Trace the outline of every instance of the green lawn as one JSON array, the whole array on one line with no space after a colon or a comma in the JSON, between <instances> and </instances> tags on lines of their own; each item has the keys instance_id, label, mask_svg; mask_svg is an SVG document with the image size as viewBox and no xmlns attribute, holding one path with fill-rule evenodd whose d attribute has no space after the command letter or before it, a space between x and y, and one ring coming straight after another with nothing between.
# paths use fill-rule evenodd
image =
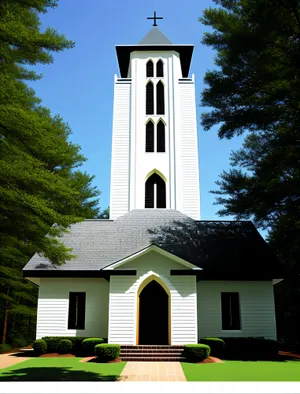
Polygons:
<instances>
[{"instance_id":1,"label":"green lawn","mask_svg":"<svg viewBox=\"0 0 300 394\"><path fill-rule=\"evenodd\" d=\"M83 363L79 362L81 358L34 358L1 370L0 371L0 382L3 381L116 381L120 375L126 364L126 362L113 363L99 363L89 362Z\"/></svg>"},{"instance_id":2,"label":"green lawn","mask_svg":"<svg viewBox=\"0 0 300 394\"><path fill-rule=\"evenodd\" d=\"M300 361L271 362L262 362L258 361L254 362L232 361L225 361L221 364L195 364L182 362L181 364L187 381L300 381Z\"/></svg>"}]
</instances>

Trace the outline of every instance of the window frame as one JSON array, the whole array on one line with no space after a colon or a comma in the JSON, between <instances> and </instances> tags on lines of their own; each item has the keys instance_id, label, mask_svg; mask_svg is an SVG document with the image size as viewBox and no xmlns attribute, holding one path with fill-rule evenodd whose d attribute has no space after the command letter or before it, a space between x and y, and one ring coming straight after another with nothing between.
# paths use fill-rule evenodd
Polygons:
<instances>
[{"instance_id":1,"label":"window frame","mask_svg":"<svg viewBox=\"0 0 300 394\"><path fill-rule=\"evenodd\" d=\"M86 314L86 292L69 292L68 314L68 329L85 330ZM80 302L83 305L79 305L79 300L78 302L77 311L77 326L76 323L76 303L75 306L75 317L71 314L73 314L73 307L72 302L76 302L76 296L84 297L83 298ZM83 310L79 310L82 308L83 306Z\"/></svg>"},{"instance_id":2,"label":"window frame","mask_svg":"<svg viewBox=\"0 0 300 394\"><path fill-rule=\"evenodd\" d=\"M155 68L156 74L156 78L164 78L164 63L161 58L156 62ZM162 75L158 75L158 64L161 64L162 66Z\"/></svg>"},{"instance_id":3,"label":"window frame","mask_svg":"<svg viewBox=\"0 0 300 394\"><path fill-rule=\"evenodd\" d=\"M167 205L167 186L165 181L160 175L155 172L154 172L146 179L145 184L145 189L144 187L145 192L144 201L144 205L145 209L162 209L166 209ZM155 182L155 179L154 182L150 185L149 184L149 180L153 177L157 177L155 178L160 179L160 182L161 186L163 183L164 191L164 207L160 207L158 208L158 201L159 203L158 194L158 182ZM153 206L148 207L146 206L147 186L149 187L150 186L151 188L151 197L153 198L153 202L151 205Z\"/></svg>"},{"instance_id":4,"label":"window frame","mask_svg":"<svg viewBox=\"0 0 300 394\"><path fill-rule=\"evenodd\" d=\"M152 59L149 59L146 64L146 78L154 78L154 63ZM152 75L148 75L148 65L151 64L152 64Z\"/></svg>"},{"instance_id":5,"label":"window frame","mask_svg":"<svg viewBox=\"0 0 300 394\"><path fill-rule=\"evenodd\" d=\"M145 129L145 153L154 153L155 151L155 123L151 120L153 119L149 119L146 124ZM153 150L147 150L147 138L150 131L152 132L152 146ZM148 125L151 124L153 128L152 130L148 130Z\"/></svg>"},{"instance_id":6,"label":"window frame","mask_svg":"<svg viewBox=\"0 0 300 394\"><path fill-rule=\"evenodd\" d=\"M145 97L145 108L146 116L149 115L154 115L155 113L155 87L154 83L150 80L148 80L147 84L146 82ZM148 112L148 86L149 86L152 85L152 109L151 107L152 112Z\"/></svg>"},{"instance_id":7,"label":"window frame","mask_svg":"<svg viewBox=\"0 0 300 394\"><path fill-rule=\"evenodd\" d=\"M239 292L221 292L221 319L222 331L241 332L242 328L241 309L240 294ZM224 309L228 306L224 303L227 303L229 301L224 298L227 297L231 297L229 296L236 297L235 301L233 301L237 304L231 308L236 308L235 310L231 310L231 315L232 313L231 320L232 320L231 324L228 324L228 316L224 315L230 313L230 310L226 310ZM234 315L237 313L236 317Z\"/></svg>"},{"instance_id":8,"label":"window frame","mask_svg":"<svg viewBox=\"0 0 300 394\"><path fill-rule=\"evenodd\" d=\"M166 151L166 126L162 119L159 119L159 120L156 125L156 139L155 144L156 142L155 148L156 146L156 152L159 153L165 153ZM163 150L158 150L159 146L159 124L162 124L163 126Z\"/></svg>"},{"instance_id":9,"label":"window frame","mask_svg":"<svg viewBox=\"0 0 300 394\"><path fill-rule=\"evenodd\" d=\"M155 99L154 99L156 106L155 104L156 115L165 115L166 110L165 101L165 87L164 83L160 80L156 83L155 88ZM162 111L160 112L158 111L159 107L158 96L159 98L158 90L158 86L162 86L163 97L162 98Z\"/></svg>"}]
</instances>

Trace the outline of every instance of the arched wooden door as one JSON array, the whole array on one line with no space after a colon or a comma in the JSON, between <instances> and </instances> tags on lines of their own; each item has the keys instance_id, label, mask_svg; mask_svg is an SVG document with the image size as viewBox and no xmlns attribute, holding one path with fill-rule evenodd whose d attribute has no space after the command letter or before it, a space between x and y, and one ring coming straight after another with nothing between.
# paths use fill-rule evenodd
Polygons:
<instances>
[{"instance_id":1,"label":"arched wooden door","mask_svg":"<svg viewBox=\"0 0 300 394\"><path fill-rule=\"evenodd\" d=\"M153 279L151 282L146 285L139 295L138 306L139 304L138 335L138 345L168 345L169 319L169 296L161 285Z\"/></svg>"}]
</instances>

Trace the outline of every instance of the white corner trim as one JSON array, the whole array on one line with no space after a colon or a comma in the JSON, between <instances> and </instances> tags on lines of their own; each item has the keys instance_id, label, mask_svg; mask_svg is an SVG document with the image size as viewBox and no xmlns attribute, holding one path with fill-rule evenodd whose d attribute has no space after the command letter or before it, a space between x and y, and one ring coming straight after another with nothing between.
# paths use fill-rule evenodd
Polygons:
<instances>
[{"instance_id":1,"label":"white corner trim","mask_svg":"<svg viewBox=\"0 0 300 394\"><path fill-rule=\"evenodd\" d=\"M272 283L274 284L272 285L275 285L281 282L282 281L284 280L282 279L273 279Z\"/></svg>"},{"instance_id":2,"label":"white corner trim","mask_svg":"<svg viewBox=\"0 0 300 394\"><path fill-rule=\"evenodd\" d=\"M202 268L200 268L179 257L178 257L171 253L166 251L161 248L156 246L157 245L151 245L146 248L117 262L106 267L102 270L111 270L119 267L124 264L136 259L139 257L149 253L153 251L158 253L170 259L179 263L188 268L193 269L197 269L202 270Z\"/></svg>"}]
</instances>

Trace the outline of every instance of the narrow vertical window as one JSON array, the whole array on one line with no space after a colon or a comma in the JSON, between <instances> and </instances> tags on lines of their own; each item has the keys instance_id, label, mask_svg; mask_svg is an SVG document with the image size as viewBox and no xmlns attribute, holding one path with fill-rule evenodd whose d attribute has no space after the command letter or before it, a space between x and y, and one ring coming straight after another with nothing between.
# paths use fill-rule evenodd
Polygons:
<instances>
[{"instance_id":1,"label":"narrow vertical window","mask_svg":"<svg viewBox=\"0 0 300 394\"><path fill-rule=\"evenodd\" d=\"M164 123L160 120L158 124L157 125L157 152L165 152L165 127Z\"/></svg>"},{"instance_id":2,"label":"narrow vertical window","mask_svg":"<svg viewBox=\"0 0 300 394\"><path fill-rule=\"evenodd\" d=\"M154 125L152 121L149 121L146 126L146 152L154 152Z\"/></svg>"},{"instance_id":3,"label":"narrow vertical window","mask_svg":"<svg viewBox=\"0 0 300 394\"><path fill-rule=\"evenodd\" d=\"M163 64L162 60L159 60L156 65L156 77L163 77L164 75Z\"/></svg>"},{"instance_id":4,"label":"narrow vertical window","mask_svg":"<svg viewBox=\"0 0 300 394\"><path fill-rule=\"evenodd\" d=\"M156 86L156 91L157 109L157 113L158 115L162 115L165 113L164 96L164 86L162 82L160 81L159 81Z\"/></svg>"},{"instance_id":5,"label":"narrow vertical window","mask_svg":"<svg viewBox=\"0 0 300 394\"><path fill-rule=\"evenodd\" d=\"M146 114L154 114L154 89L153 84L151 81L147 83L146 90Z\"/></svg>"},{"instance_id":6,"label":"narrow vertical window","mask_svg":"<svg viewBox=\"0 0 300 394\"><path fill-rule=\"evenodd\" d=\"M149 77L153 77L154 75L154 69L152 60L150 60L147 62L146 69L146 76Z\"/></svg>"},{"instance_id":7,"label":"narrow vertical window","mask_svg":"<svg viewBox=\"0 0 300 394\"><path fill-rule=\"evenodd\" d=\"M145 184L145 208L166 208L166 186L164 181L158 174L154 173L147 180Z\"/></svg>"},{"instance_id":8,"label":"narrow vertical window","mask_svg":"<svg viewBox=\"0 0 300 394\"><path fill-rule=\"evenodd\" d=\"M68 329L84 329L85 327L85 319L86 297L86 293L84 292L70 292L69 295L69 306L68 325Z\"/></svg>"},{"instance_id":9,"label":"narrow vertical window","mask_svg":"<svg viewBox=\"0 0 300 394\"><path fill-rule=\"evenodd\" d=\"M222 320L222 330L241 330L240 309L239 292L225 292L221 294L221 298Z\"/></svg>"}]
</instances>

